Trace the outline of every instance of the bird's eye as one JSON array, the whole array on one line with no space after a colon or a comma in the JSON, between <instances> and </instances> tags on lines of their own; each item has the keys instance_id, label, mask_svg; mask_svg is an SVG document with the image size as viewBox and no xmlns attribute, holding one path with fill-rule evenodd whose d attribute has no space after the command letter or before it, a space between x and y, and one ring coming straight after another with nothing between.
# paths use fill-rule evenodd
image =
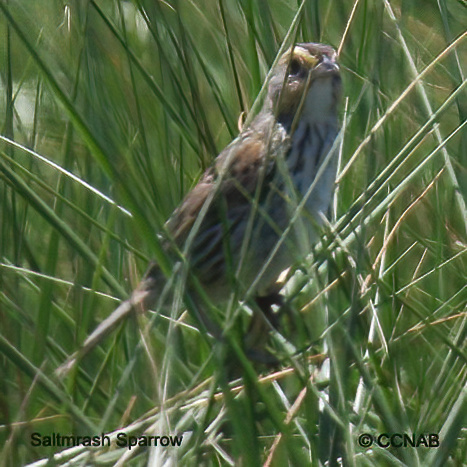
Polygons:
<instances>
[{"instance_id":1,"label":"bird's eye","mask_svg":"<svg viewBox=\"0 0 467 467\"><path fill-rule=\"evenodd\" d=\"M293 59L290 61L289 68L289 76L295 76L299 75L302 69L302 67L300 61L297 59Z\"/></svg>"}]
</instances>

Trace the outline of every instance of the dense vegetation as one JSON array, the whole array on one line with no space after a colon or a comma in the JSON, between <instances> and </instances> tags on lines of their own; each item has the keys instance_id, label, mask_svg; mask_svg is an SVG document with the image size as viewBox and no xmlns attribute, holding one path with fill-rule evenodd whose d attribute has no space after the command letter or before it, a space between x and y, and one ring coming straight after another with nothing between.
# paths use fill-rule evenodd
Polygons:
<instances>
[{"instance_id":1,"label":"dense vegetation","mask_svg":"<svg viewBox=\"0 0 467 467\"><path fill-rule=\"evenodd\" d=\"M365 0L295 1L199 0L98 0L67 2L60 0L10 0L0 2L0 217L0 465L16 467L55 455L55 465L146 465L149 458L158 466L172 458L172 465L316 465L329 459L329 465L356 465L467 466L466 233L467 140L466 115L467 11L463 0ZM272 343L283 364L278 370L251 363L235 352L198 331L190 313L176 307L166 315L148 314L129 319L61 379L54 372L138 282L150 259L160 256L159 231L182 198L221 149L236 136L240 114L253 114L263 81L281 46L296 41L326 42L339 49L344 87L338 185L330 223L323 228L322 242L286 286L291 316ZM52 434L87 435L124 432L130 435L183 435L182 447L156 449L32 447L31 434ZM360 447L359 434L439 434L439 448ZM227 357L236 361L234 371L226 362Z\"/></svg>"}]
</instances>

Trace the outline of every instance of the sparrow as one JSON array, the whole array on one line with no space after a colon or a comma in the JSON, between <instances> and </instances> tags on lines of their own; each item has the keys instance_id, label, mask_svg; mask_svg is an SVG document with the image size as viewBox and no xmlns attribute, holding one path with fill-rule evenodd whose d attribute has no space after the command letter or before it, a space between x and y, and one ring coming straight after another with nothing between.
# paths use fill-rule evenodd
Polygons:
<instances>
[{"instance_id":1,"label":"sparrow","mask_svg":"<svg viewBox=\"0 0 467 467\"><path fill-rule=\"evenodd\" d=\"M338 110L341 91L341 78L335 50L331 46L314 43L298 43L284 53L271 71L266 97L259 113L217 157L166 223L163 249L173 266L174 274L183 275L183 294L188 295L200 326L220 340L226 327L221 318L215 319L206 311L213 305L221 310L234 293L235 299L256 302L252 313L263 323L271 318L270 307L278 295L276 282L282 271L305 258L318 238L319 228L329 208L334 189L336 172L336 140L339 130ZM134 309L148 310L159 301L169 280L157 263L151 263L140 283L129 299L125 301L89 335L79 352L71 356L61 370L72 367L78 356L88 352L126 316ZM248 334L264 333L264 326L256 326L253 319Z\"/></svg>"}]
</instances>

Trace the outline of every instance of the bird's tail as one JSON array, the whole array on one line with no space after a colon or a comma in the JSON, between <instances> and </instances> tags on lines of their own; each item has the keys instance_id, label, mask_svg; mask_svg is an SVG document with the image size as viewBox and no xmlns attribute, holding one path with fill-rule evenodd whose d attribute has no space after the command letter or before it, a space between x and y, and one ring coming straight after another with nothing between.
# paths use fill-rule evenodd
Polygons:
<instances>
[{"instance_id":1,"label":"bird's tail","mask_svg":"<svg viewBox=\"0 0 467 467\"><path fill-rule=\"evenodd\" d=\"M64 377L73 367L79 359L86 355L120 324L131 312L143 309L144 310L151 306L152 296L153 294L150 289L144 287L145 283L143 281L133 293L131 297L123 302L105 319L97 327L86 339L80 349L72 354L66 361L55 370L55 374L59 377Z\"/></svg>"}]
</instances>

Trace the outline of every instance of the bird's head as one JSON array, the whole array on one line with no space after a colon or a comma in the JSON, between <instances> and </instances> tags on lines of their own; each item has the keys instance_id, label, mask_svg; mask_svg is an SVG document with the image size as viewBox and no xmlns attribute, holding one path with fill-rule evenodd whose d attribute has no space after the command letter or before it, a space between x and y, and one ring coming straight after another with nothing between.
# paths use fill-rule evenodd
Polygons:
<instances>
[{"instance_id":1,"label":"bird's head","mask_svg":"<svg viewBox=\"0 0 467 467\"><path fill-rule=\"evenodd\" d=\"M337 54L333 48L327 45L312 43L299 43L283 54L274 70L269 84L268 99L267 105L272 107L277 119L286 126L290 126L294 120L305 113L310 120L316 119L323 120L327 115L335 117L337 104L340 96L341 86L339 67L336 61Z\"/></svg>"}]
</instances>

